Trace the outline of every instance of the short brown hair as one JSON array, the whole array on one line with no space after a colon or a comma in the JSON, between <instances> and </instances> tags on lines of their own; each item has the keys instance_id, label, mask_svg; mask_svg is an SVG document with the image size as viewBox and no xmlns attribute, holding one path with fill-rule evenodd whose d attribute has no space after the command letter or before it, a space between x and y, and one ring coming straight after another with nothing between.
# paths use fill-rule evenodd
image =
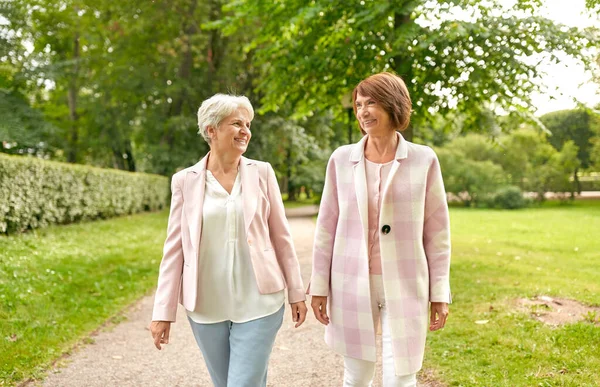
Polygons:
<instances>
[{"instance_id":1,"label":"short brown hair","mask_svg":"<svg viewBox=\"0 0 600 387\"><path fill-rule=\"evenodd\" d=\"M372 75L360 82L354 89L352 95L353 107L356 115L356 100L358 92L364 96L372 98L383 107L385 111L389 114L391 122L398 131L403 131L409 126L412 104L409 93L404 81L397 75L387 72L384 72ZM361 128L362 135L366 134Z\"/></svg>"}]
</instances>

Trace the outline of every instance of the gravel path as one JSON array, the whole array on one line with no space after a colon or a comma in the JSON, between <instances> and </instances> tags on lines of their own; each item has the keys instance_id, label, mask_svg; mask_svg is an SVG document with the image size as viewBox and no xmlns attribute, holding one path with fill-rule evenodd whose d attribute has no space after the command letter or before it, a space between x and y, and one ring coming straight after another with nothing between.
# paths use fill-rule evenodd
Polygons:
<instances>
[{"instance_id":1,"label":"gravel path","mask_svg":"<svg viewBox=\"0 0 600 387\"><path fill-rule=\"evenodd\" d=\"M45 380L31 383L27 386L65 387L148 386L211 386L210 379L182 308L178 310L177 322L172 326L170 344L159 351L154 348L148 327L151 317L153 296L145 296L126 313L126 320L118 325L102 330L93 336L93 343L83 346L72 355L59 362L59 366L50 371ZM287 306L283 325L277 336L270 362L268 386L341 386L343 367L342 357L327 348L323 339L324 327L317 322L309 308L309 315L306 322L298 329L294 329L289 310ZM315 225L312 217L303 217L297 211L290 217L290 222L305 284L309 280L311 268L311 250ZM374 386L381 386L380 364L378 364L378 379ZM430 381L420 385L434 386ZM315 211L311 210L304 215L310 215Z\"/></svg>"}]
</instances>

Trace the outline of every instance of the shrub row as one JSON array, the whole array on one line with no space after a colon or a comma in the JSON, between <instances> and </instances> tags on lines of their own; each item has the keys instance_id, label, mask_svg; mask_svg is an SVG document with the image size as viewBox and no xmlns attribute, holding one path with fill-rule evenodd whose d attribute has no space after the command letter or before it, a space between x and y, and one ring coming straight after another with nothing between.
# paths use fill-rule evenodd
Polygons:
<instances>
[{"instance_id":1,"label":"shrub row","mask_svg":"<svg viewBox=\"0 0 600 387\"><path fill-rule=\"evenodd\" d=\"M168 205L168 178L163 176L96 168L88 166L46 161L38 158L0 154L0 233L13 233L47 226L51 224L63 224L87 220L101 219L144 211L160 210Z\"/></svg>"},{"instance_id":2,"label":"shrub row","mask_svg":"<svg viewBox=\"0 0 600 387\"><path fill-rule=\"evenodd\" d=\"M533 192L537 201L543 201L547 192L559 194L558 198L569 198L576 188L572 180L573 173L580 165L577 156L578 147L571 141L566 141L560 150L554 149L543 134L532 130L522 129L500 137L494 142L482 135L474 134L459 137L442 147L436 149L440 162L446 190L452 197L461 201L468 207L489 207L515 209L526 206L529 201L522 198L522 192Z\"/></svg>"}]
</instances>

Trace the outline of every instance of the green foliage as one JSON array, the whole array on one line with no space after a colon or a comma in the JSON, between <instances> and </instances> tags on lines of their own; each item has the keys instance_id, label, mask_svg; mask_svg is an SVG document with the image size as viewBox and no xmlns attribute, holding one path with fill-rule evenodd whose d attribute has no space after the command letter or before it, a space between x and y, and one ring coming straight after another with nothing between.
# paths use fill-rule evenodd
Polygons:
<instances>
[{"instance_id":1,"label":"green foliage","mask_svg":"<svg viewBox=\"0 0 600 387\"><path fill-rule=\"evenodd\" d=\"M586 0L586 7L592 10L600 11L600 0Z\"/></svg>"},{"instance_id":2,"label":"green foliage","mask_svg":"<svg viewBox=\"0 0 600 387\"><path fill-rule=\"evenodd\" d=\"M326 150L330 149L329 140L333 136L332 129L328 125L328 116L320 116L299 120L284 119L272 114L267 114L256 118L252 126L253 136L247 153L248 157L261 159L270 162L275 169L280 182L282 191L288 193L290 200L295 200L302 186L309 191L320 193L324 182L324 173L330 153Z\"/></svg>"},{"instance_id":3,"label":"green foliage","mask_svg":"<svg viewBox=\"0 0 600 387\"><path fill-rule=\"evenodd\" d=\"M134 174L121 171L101 169L93 167L52 162L30 157L0 155L0 233L12 233L47 226L51 224L62 224L135 213L142 211L156 210L166 207L168 196L168 179L161 176L138 173Z\"/></svg>"},{"instance_id":4,"label":"green foliage","mask_svg":"<svg viewBox=\"0 0 600 387\"><path fill-rule=\"evenodd\" d=\"M497 208L508 209L518 209L523 208L527 206L527 200L524 198L522 190L518 187L514 186L503 186L496 190L491 200L491 207Z\"/></svg>"},{"instance_id":5,"label":"green foliage","mask_svg":"<svg viewBox=\"0 0 600 387\"><path fill-rule=\"evenodd\" d=\"M506 175L500 166L495 164L491 160L480 161L468 158L461 150L453 148L452 143L446 147L435 149L440 161L446 191L462 201L465 206L477 206L484 203L495 190L499 186L506 182Z\"/></svg>"},{"instance_id":6,"label":"green foliage","mask_svg":"<svg viewBox=\"0 0 600 387\"><path fill-rule=\"evenodd\" d=\"M557 150L547 142L545 135L529 129L522 129L498 139L503 155L495 160L509 174L512 183L521 187L524 191L535 192L539 201L543 201L545 193L549 192L574 194L576 187L570 178L579 165L577 157L577 146L571 141L565 142L561 150Z\"/></svg>"},{"instance_id":7,"label":"green foliage","mask_svg":"<svg viewBox=\"0 0 600 387\"><path fill-rule=\"evenodd\" d=\"M147 293L156 283L168 213L163 211L115 218L109 220L38 229L27 233L0 237L0 385L11 386L30 378L41 379L54 361L69 353L82 338L89 340L89 334L106 324L107 320L115 321L126 307Z\"/></svg>"},{"instance_id":8,"label":"green foliage","mask_svg":"<svg viewBox=\"0 0 600 387\"><path fill-rule=\"evenodd\" d=\"M597 171L600 171L600 135L591 139L590 140L591 145L590 152L590 165L591 163L593 169Z\"/></svg>"},{"instance_id":9,"label":"green foliage","mask_svg":"<svg viewBox=\"0 0 600 387\"><path fill-rule=\"evenodd\" d=\"M578 167L577 146L571 141L565 142L560 150L557 150L548 143L545 135L530 129L522 129L500 137L494 142L482 135L472 134L456 138L444 146L436 150L440 159L446 190L463 201L466 206L481 205L495 206L500 204L495 200L496 190L509 183L517 186L523 191L534 192L541 202L547 192L558 193L561 199L574 196L575 186L570 177ZM511 188L503 188L502 196L514 194Z\"/></svg>"},{"instance_id":10,"label":"green foliage","mask_svg":"<svg viewBox=\"0 0 600 387\"><path fill-rule=\"evenodd\" d=\"M254 63L261 68L261 76L256 79L264 110L275 111L292 106L296 117L314 114L315 107L334 110L337 116L342 114L341 97L349 92L359 81L376 72L392 70L405 78L413 101L415 129L429 121L433 114L465 113L473 123L487 121L485 111L489 104L526 115L526 109L531 103L530 94L542 87L534 81L538 73L536 65L527 63L519 58L548 52L552 61L560 61L555 52L563 52L590 65L594 58L585 55L583 49L597 41L595 36L586 32L556 24L535 14L541 3L535 0L519 0L509 9L500 1L366 1L356 2L321 0L310 1L296 0L282 2L246 0L235 0L227 6L235 13L218 25L227 33L247 30L249 26L261 26L246 50L254 52ZM470 124L473 130L483 125Z\"/></svg>"},{"instance_id":11,"label":"green foliage","mask_svg":"<svg viewBox=\"0 0 600 387\"><path fill-rule=\"evenodd\" d=\"M39 156L51 155L54 148L49 142L55 140L56 127L47 122L40 111L31 108L24 98L16 93L0 89L0 116L2 119L0 122L0 140L2 143L0 146L0 152L14 154L35 154Z\"/></svg>"},{"instance_id":12,"label":"green foliage","mask_svg":"<svg viewBox=\"0 0 600 387\"><path fill-rule=\"evenodd\" d=\"M577 158L579 159L582 168L588 168L591 164L592 137L600 135L600 123L596 113L581 109L579 110L565 110L553 112L546 114L540 118L541 121L551 133L548 137L548 141L559 151L568 140L573 141L578 148Z\"/></svg>"}]
</instances>

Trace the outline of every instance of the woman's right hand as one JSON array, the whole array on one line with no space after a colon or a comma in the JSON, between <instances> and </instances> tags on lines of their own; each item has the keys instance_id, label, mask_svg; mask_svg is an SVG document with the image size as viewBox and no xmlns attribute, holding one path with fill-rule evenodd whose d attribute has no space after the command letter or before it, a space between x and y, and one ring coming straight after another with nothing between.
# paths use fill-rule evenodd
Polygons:
<instances>
[{"instance_id":1,"label":"woman's right hand","mask_svg":"<svg viewBox=\"0 0 600 387\"><path fill-rule=\"evenodd\" d=\"M152 336L154 340L154 344L158 350L161 350L161 344L169 344L169 338L171 322L169 321L152 321L150 325L150 329Z\"/></svg>"},{"instance_id":2,"label":"woman's right hand","mask_svg":"<svg viewBox=\"0 0 600 387\"><path fill-rule=\"evenodd\" d=\"M329 318L327 314L327 296L312 296L311 302L311 306L313 310L316 319L324 325L329 325Z\"/></svg>"}]
</instances>

